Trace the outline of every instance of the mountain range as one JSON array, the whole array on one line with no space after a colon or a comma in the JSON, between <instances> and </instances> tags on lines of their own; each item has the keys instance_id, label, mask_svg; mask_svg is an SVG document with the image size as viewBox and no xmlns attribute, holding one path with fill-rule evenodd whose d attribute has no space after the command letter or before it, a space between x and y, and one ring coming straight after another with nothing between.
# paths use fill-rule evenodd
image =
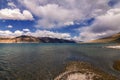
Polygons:
<instances>
[{"instance_id":1,"label":"mountain range","mask_svg":"<svg viewBox=\"0 0 120 80\"><path fill-rule=\"evenodd\" d=\"M24 35L22 35L17 37L11 38L0 38L0 43L75 43L75 41L71 40L60 39L56 38L44 37L36 37Z\"/></svg>"},{"instance_id":2,"label":"mountain range","mask_svg":"<svg viewBox=\"0 0 120 80\"><path fill-rule=\"evenodd\" d=\"M56 38L44 37L36 37L24 35L22 35L17 37L11 38L6 38L0 37L0 43L76 43L76 41L72 40L60 39ZM120 43L120 33L116 33L118 34L114 34L110 36L98 39L94 40L88 42L90 43Z\"/></svg>"}]
</instances>

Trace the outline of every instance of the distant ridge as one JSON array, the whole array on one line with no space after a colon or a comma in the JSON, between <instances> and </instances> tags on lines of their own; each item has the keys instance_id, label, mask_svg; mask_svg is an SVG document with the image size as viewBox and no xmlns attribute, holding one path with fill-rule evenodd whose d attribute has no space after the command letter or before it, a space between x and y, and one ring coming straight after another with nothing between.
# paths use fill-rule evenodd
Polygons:
<instances>
[{"instance_id":1,"label":"distant ridge","mask_svg":"<svg viewBox=\"0 0 120 80\"><path fill-rule=\"evenodd\" d=\"M71 40L60 39L56 38L44 37L36 37L24 35L20 35L22 36L18 36L13 38L0 38L0 43L75 43L75 41Z\"/></svg>"},{"instance_id":2,"label":"distant ridge","mask_svg":"<svg viewBox=\"0 0 120 80\"><path fill-rule=\"evenodd\" d=\"M96 43L110 43L111 42L120 43L120 33L119 33L106 37L99 39L91 41L89 42Z\"/></svg>"},{"instance_id":3,"label":"distant ridge","mask_svg":"<svg viewBox=\"0 0 120 80\"><path fill-rule=\"evenodd\" d=\"M25 42L27 43L28 41L28 43L31 42L35 43L36 41L36 43L41 42L39 38L34 37L32 36L23 35L13 38L14 39L16 43Z\"/></svg>"}]
</instances>

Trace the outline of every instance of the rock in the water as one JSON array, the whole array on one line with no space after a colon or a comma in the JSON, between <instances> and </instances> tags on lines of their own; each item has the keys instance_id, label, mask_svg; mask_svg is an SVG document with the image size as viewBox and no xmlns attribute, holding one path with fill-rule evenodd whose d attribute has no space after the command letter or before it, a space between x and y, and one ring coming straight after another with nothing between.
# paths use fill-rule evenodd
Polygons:
<instances>
[{"instance_id":1,"label":"rock in the water","mask_svg":"<svg viewBox=\"0 0 120 80\"><path fill-rule=\"evenodd\" d=\"M114 60L113 67L114 69L118 71L120 71L120 60L116 60L115 62Z\"/></svg>"},{"instance_id":2,"label":"rock in the water","mask_svg":"<svg viewBox=\"0 0 120 80\"><path fill-rule=\"evenodd\" d=\"M70 64L69 62L65 68L65 71L54 79L55 80L119 80L117 78L109 74L104 72L99 69L94 67L93 65L86 62L70 62Z\"/></svg>"}]
</instances>

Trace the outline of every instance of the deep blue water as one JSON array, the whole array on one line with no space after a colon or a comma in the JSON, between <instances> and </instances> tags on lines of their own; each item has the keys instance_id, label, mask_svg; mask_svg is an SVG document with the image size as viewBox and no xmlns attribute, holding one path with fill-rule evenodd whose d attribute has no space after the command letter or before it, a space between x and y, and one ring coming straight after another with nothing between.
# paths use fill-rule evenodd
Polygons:
<instances>
[{"instance_id":1,"label":"deep blue water","mask_svg":"<svg viewBox=\"0 0 120 80\"><path fill-rule=\"evenodd\" d=\"M120 50L118 49L111 49L105 48L105 46L110 45L115 45L113 44L61 44L37 44L33 43L29 44L28 43L26 44L0 44L0 80L53 80L53 78L57 76L63 69L66 63L70 61L85 61L89 62L105 71L109 73L117 76L120 77L120 72L115 71L112 67L113 61L119 59L120 59Z\"/></svg>"}]
</instances>

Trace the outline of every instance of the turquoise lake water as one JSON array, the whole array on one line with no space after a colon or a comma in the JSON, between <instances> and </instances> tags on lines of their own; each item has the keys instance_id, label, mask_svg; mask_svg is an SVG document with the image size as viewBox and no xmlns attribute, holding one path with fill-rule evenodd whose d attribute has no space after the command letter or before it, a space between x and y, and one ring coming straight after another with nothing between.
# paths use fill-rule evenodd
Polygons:
<instances>
[{"instance_id":1,"label":"turquoise lake water","mask_svg":"<svg viewBox=\"0 0 120 80\"><path fill-rule=\"evenodd\" d=\"M52 80L58 75L61 73L66 63L70 61L84 61L89 62L105 71L118 77L120 77L120 72L115 71L112 67L114 59L115 60L120 59L120 49L111 49L105 48L105 46L110 45L115 45L113 44L61 44L36 44L34 43L30 44L26 43L28 44L0 44L0 80Z\"/></svg>"}]
</instances>

